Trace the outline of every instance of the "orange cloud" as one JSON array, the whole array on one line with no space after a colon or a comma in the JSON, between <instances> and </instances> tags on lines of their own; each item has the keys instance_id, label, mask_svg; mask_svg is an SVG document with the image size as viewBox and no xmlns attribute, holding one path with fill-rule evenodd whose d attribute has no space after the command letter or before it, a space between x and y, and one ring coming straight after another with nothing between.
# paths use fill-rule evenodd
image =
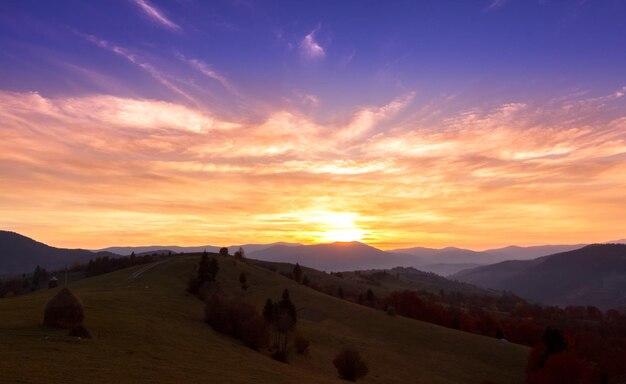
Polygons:
<instances>
[{"instance_id":1,"label":"orange cloud","mask_svg":"<svg viewBox=\"0 0 626 384\"><path fill-rule=\"evenodd\" d=\"M607 107L622 100L618 92L605 98L555 101L546 106L517 103L445 114L438 105L413 106L413 92L381 105L356 108L350 115L325 125L297 110L273 110L258 122L228 121L207 110L162 101L98 95L70 98L48 98L35 93L0 92L0 179L3 185L0 212L4 228L19 231L55 245L95 247L117 244L173 243L186 244L221 244L286 240L312 242L355 237L384 248L418 243L427 246L458 245L478 248L489 245L600 241L623 237L623 213L626 209L626 116L605 113Z\"/></svg>"}]
</instances>

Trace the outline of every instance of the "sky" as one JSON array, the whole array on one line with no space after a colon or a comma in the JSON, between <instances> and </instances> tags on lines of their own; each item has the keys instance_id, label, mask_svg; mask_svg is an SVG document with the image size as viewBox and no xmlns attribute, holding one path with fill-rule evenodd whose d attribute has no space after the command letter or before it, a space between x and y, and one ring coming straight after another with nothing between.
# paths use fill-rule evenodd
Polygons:
<instances>
[{"instance_id":1,"label":"sky","mask_svg":"<svg viewBox=\"0 0 626 384\"><path fill-rule=\"evenodd\" d=\"M0 228L15 231L56 246L94 248L116 245L226 245L240 243L361 241L385 249L413 246L486 248L495 246L600 242L626 238L626 2L621 0L331 1L217 1L183 0L37 1L0 1Z\"/></svg>"}]
</instances>

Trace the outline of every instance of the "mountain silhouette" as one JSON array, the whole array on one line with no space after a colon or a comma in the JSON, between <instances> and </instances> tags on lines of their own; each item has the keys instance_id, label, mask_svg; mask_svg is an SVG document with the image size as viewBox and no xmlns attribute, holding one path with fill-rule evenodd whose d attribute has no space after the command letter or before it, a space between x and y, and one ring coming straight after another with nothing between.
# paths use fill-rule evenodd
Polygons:
<instances>
[{"instance_id":1,"label":"mountain silhouette","mask_svg":"<svg viewBox=\"0 0 626 384\"><path fill-rule=\"evenodd\" d=\"M451 276L450 278L488 288L510 291L522 297L545 304L565 306L570 305L594 305L604 309L622 307L626 306L626 244L592 244L576 250L554 254L531 260L509 261L462 271Z\"/></svg>"},{"instance_id":2,"label":"mountain silhouette","mask_svg":"<svg viewBox=\"0 0 626 384\"><path fill-rule=\"evenodd\" d=\"M33 271L38 265L49 270L63 268L70 265L75 261L82 262L86 262L90 259L100 256L118 257L120 256L109 252L103 252L95 253L91 251L82 249L71 249L55 248L14 232L6 231L0 231L0 275L6 275L19 274Z\"/></svg>"}]
</instances>

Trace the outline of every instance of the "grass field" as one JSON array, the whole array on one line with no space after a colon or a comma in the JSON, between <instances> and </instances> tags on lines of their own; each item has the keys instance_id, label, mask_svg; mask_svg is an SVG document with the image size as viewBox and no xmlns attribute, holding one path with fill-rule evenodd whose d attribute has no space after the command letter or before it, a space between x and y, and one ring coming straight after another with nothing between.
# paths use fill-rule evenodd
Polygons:
<instances>
[{"instance_id":1,"label":"grass field","mask_svg":"<svg viewBox=\"0 0 626 384\"><path fill-rule=\"evenodd\" d=\"M225 291L234 292L260 308L268 297L278 299L284 288L288 288L301 316L297 325L300 333L311 341L310 356L291 355L291 364L276 362L265 355L248 349L237 341L216 333L202 321L203 303L184 291L188 277L193 275L199 256L181 255L154 267L133 280L129 278L140 266L70 283L70 289L81 298L85 307L86 325L94 339L82 340L66 336L66 332L42 327L43 307L59 288L39 291L34 294L0 300L0 383L179 383L183 382L236 383L325 383L340 382L331 361L343 345L351 344L361 350L371 371L363 383L523 383L528 348L519 345L502 343L497 340L452 330L401 317L389 317L385 313L334 298L300 285L270 270L220 257L219 283ZM247 272L249 288L245 293L239 287L238 277L241 271Z\"/></svg>"}]
</instances>

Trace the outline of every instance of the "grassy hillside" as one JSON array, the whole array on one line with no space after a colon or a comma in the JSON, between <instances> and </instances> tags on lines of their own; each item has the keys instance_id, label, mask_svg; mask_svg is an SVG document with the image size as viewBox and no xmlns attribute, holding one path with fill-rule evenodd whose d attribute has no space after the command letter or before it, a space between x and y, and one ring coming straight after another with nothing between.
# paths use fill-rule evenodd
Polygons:
<instances>
[{"instance_id":1,"label":"grassy hillside","mask_svg":"<svg viewBox=\"0 0 626 384\"><path fill-rule=\"evenodd\" d=\"M202 321L203 302L183 292L187 278L193 274L199 256L176 256L133 279L128 278L144 265L72 283L69 287L84 301L86 317L85 324L95 338L88 341L65 336L65 332L40 327L44 305L59 289L39 291L31 295L0 300L0 377L3 383L62 383L159 382L172 383L201 381L235 383L303 383L340 382L331 361L338 350L345 344L352 344L361 349L370 366L370 373L362 383L522 383L528 348L399 317L390 317L382 312L333 298L300 285L270 270L221 258L218 280L226 291L236 292L260 308L267 297L278 298L284 288L288 288L300 314L298 329L311 342L310 357L292 356L291 364L280 363L245 347L237 341L216 333ZM250 289L243 294L239 287L238 277L241 271L247 272Z\"/></svg>"}]
</instances>

